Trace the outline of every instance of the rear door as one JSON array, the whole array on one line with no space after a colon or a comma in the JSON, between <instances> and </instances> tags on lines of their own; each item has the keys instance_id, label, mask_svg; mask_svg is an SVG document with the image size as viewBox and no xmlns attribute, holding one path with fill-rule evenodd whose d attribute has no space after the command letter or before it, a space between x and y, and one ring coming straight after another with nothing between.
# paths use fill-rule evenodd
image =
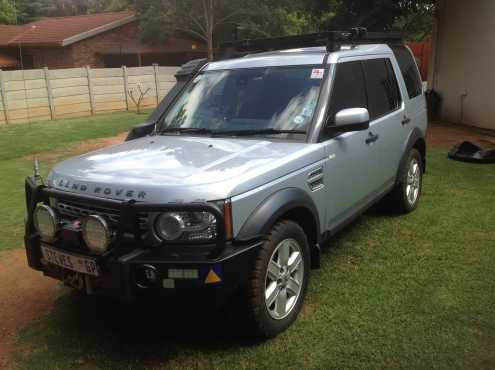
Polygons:
<instances>
[{"instance_id":1,"label":"rear door","mask_svg":"<svg viewBox=\"0 0 495 370\"><path fill-rule=\"evenodd\" d=\"M370 177L375 189L382 190L392 182L395 178L403 150L402 145L404 138L403 122L405 113L405 108L396 77L393 68L390 57L381 57L379 58L369 59L362 61L366 83L366 87L368 98L368 107L370 114L370 131L377 139L374 144L376 162L373 166L374 170Z\"/></svg>"},{"instance_id":2,"label":"rear door","mask_svg":"<svg viewBox=\"0 0 495 370\"><path fill-rule=\"evenodd\" d=\"M404 127L405 125L409 132L413 127L418 127L426 131L427 114L426 105L421 77L412 52L405 46L393 46L392 50L395 56L396 61L393 63L396 69L396 73L399 78L399 83L403 86L402 90L406 92L404 97L405 103L405 114Z\"/></svg>"}]
</instances>

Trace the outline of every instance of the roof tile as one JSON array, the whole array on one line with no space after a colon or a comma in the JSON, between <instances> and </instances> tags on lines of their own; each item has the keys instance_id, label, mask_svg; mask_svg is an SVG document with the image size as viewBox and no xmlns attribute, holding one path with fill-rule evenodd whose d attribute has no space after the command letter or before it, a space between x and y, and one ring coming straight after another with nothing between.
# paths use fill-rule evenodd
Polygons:
<instances>
[{"instance_id":1,"label":"roof tile","mask_svg":"<svg viewBox=\"0 0 495 370\"><path fill-rule=\"evenodd\" d=\"M19 44L28 45L39 45L62 46L64 41L69 38L127 18L133 17L135 13L131 11L124 11L120 12L111 12L88 15L44 18L24 25L22 30L12 37L9 42L10 46ZM0 40L4 37L1 35Z\"/></svg>"}]
</instances>

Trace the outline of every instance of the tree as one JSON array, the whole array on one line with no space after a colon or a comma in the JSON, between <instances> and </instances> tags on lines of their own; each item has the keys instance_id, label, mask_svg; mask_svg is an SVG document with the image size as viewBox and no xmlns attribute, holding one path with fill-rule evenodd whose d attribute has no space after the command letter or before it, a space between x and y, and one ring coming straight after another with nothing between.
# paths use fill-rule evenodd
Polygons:
<instances>
[{"instance_id":1,"label":"tree","mask_svg":"<svg viewBox=\"0 0 495 370\"><path fill-rule=\"evenodd\" d=\"M19 24L25 23L37 20L43 17L58 16L66 16L97 13L105 11L117 11L130 8L134 2L133 0L16 0L16 9ZM11 0L0 0L0 4L4 1L10 2Z\"/></svg>"},{"instance_id":2,"label":"tree","mask_svg":"<svg viewBox=\"0 0 495 370\"><path fill-rule=\"evenodd\" d=\"M16 16L14 7L12 3L8 0L0 0L0 24L14 24L16 21Z\"/></svg>"},{"instance_id":3,"label":"tree","mask_svg":"<svg viewBox=\"0 0 495 370\"><path fill-rule=\"evenodd\" d=\"M396 30L405 33L406 38L417 38L430 32L435 1L433 0L320 0L313 0L313 4L315 8L315 12L325 11L335 13L334 17L327 18L326 20L321 19L320 26L321 29L345 29L358 26L367 28L371 31L391 31Z\"/></svg>"},{"instance_id":4,"label":"tree","mask_svg":"<svg viewBox=\"0 0 495 370\"><path fill-rule=\"evenodd\" d=\"M268 37L316 30L311 13L307 12L304 0L139 0L137 4L143 40L153 43L159 43L174 35L183 34L196 38L206 43L208 50L208 57L212 59L216 42L221 38L221 30L237 27L242 31L242 36L255 37Z\"/></svg>"},{"instance_id":5,"label":"tree","mask_svg":"<svg viewBox=\"0 0 495 370\"><path fill-rule=\"evenodd\" d=\"M161 42L173 35L180 33L189 35L207 43L209 59L213 58L213 38L215 30L224 24L239 21L246 16L249 10L245 5L249 0L243 2L236 0L142 0L137 3L137 7L141 21L141 28L144 40L154 43Z\"/></svg>"}]
</instances>

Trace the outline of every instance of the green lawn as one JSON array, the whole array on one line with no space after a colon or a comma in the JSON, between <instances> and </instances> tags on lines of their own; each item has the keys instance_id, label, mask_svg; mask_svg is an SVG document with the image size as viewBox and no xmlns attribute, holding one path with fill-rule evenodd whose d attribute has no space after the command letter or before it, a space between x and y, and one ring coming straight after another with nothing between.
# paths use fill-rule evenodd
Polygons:
<instances>
[{"instance_id":1,"label":"green lawn","mask_svg":"<svg viewBox=\"0 0 495 370\"><path fill-rule=\"evenodd\" d=\"M424 195L418 211L406 216L394 217L371 211L343 232L325 249L321 270L313 272L304 310L294 326L274 340L260 343L247 342L231 329L222 314L168 314L150 308L133 310L62 291L53 312L19 332L18 343L27 350L17 354L15 365L22 368L38 369L67 368L93 369L174 368L223 369L285 369L444 368L494 369L495 362L495 166L466 164L447 160L445 150L434 149L428 155L429 168L424 184ZM21 175L23 171L14 167L8 171L12 179Z\"/></svg>"},{"instance_id":2,"label":"green lawn","mask_svg":"<svg viewBox=\"0 0 495 370\"><path fill-rule=\"evenodd\" d=\"M66 148L70 144L84 140L112 136L127 130L134 125L145 120L146 116L126 112L73 119L27 124L19 124L0 127L0 203L3 207L3 215L0 219L0 230L7 231L0 233L0 250L16 248L22 245L23 221L25 213L24 202L24 178L32 173L33 162L22 158L28 155L53 150ZM52 163L47 161L40 161L44 174Z\"/></svg>"}]
</instances>

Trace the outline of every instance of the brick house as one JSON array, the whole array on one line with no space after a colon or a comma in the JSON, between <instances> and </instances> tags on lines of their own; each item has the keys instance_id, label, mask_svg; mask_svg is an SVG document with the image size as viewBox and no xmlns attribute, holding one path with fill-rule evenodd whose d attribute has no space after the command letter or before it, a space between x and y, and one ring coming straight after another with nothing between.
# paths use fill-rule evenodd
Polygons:
<instances>
[{"instance_id":1,"label":"brick house","mask_svg":"<svg viewBox=\"0 0 495 370\"><path fill-rule=\"evenodd\" d=\"M0 25L0 68L7 69L26 69L47 67L52 68L63 68L80 67L88 65L92 67L113 67L150 65L154 63L166 66L176 66L194 58L206 56L206 48L202 43L192 40L177 38L171 38L164 43L157 46L144 44L140 39L137 20L135 14L130 11L102 13L91 15L46 18L20 26Z\"/></svg>"}]
</instances>

